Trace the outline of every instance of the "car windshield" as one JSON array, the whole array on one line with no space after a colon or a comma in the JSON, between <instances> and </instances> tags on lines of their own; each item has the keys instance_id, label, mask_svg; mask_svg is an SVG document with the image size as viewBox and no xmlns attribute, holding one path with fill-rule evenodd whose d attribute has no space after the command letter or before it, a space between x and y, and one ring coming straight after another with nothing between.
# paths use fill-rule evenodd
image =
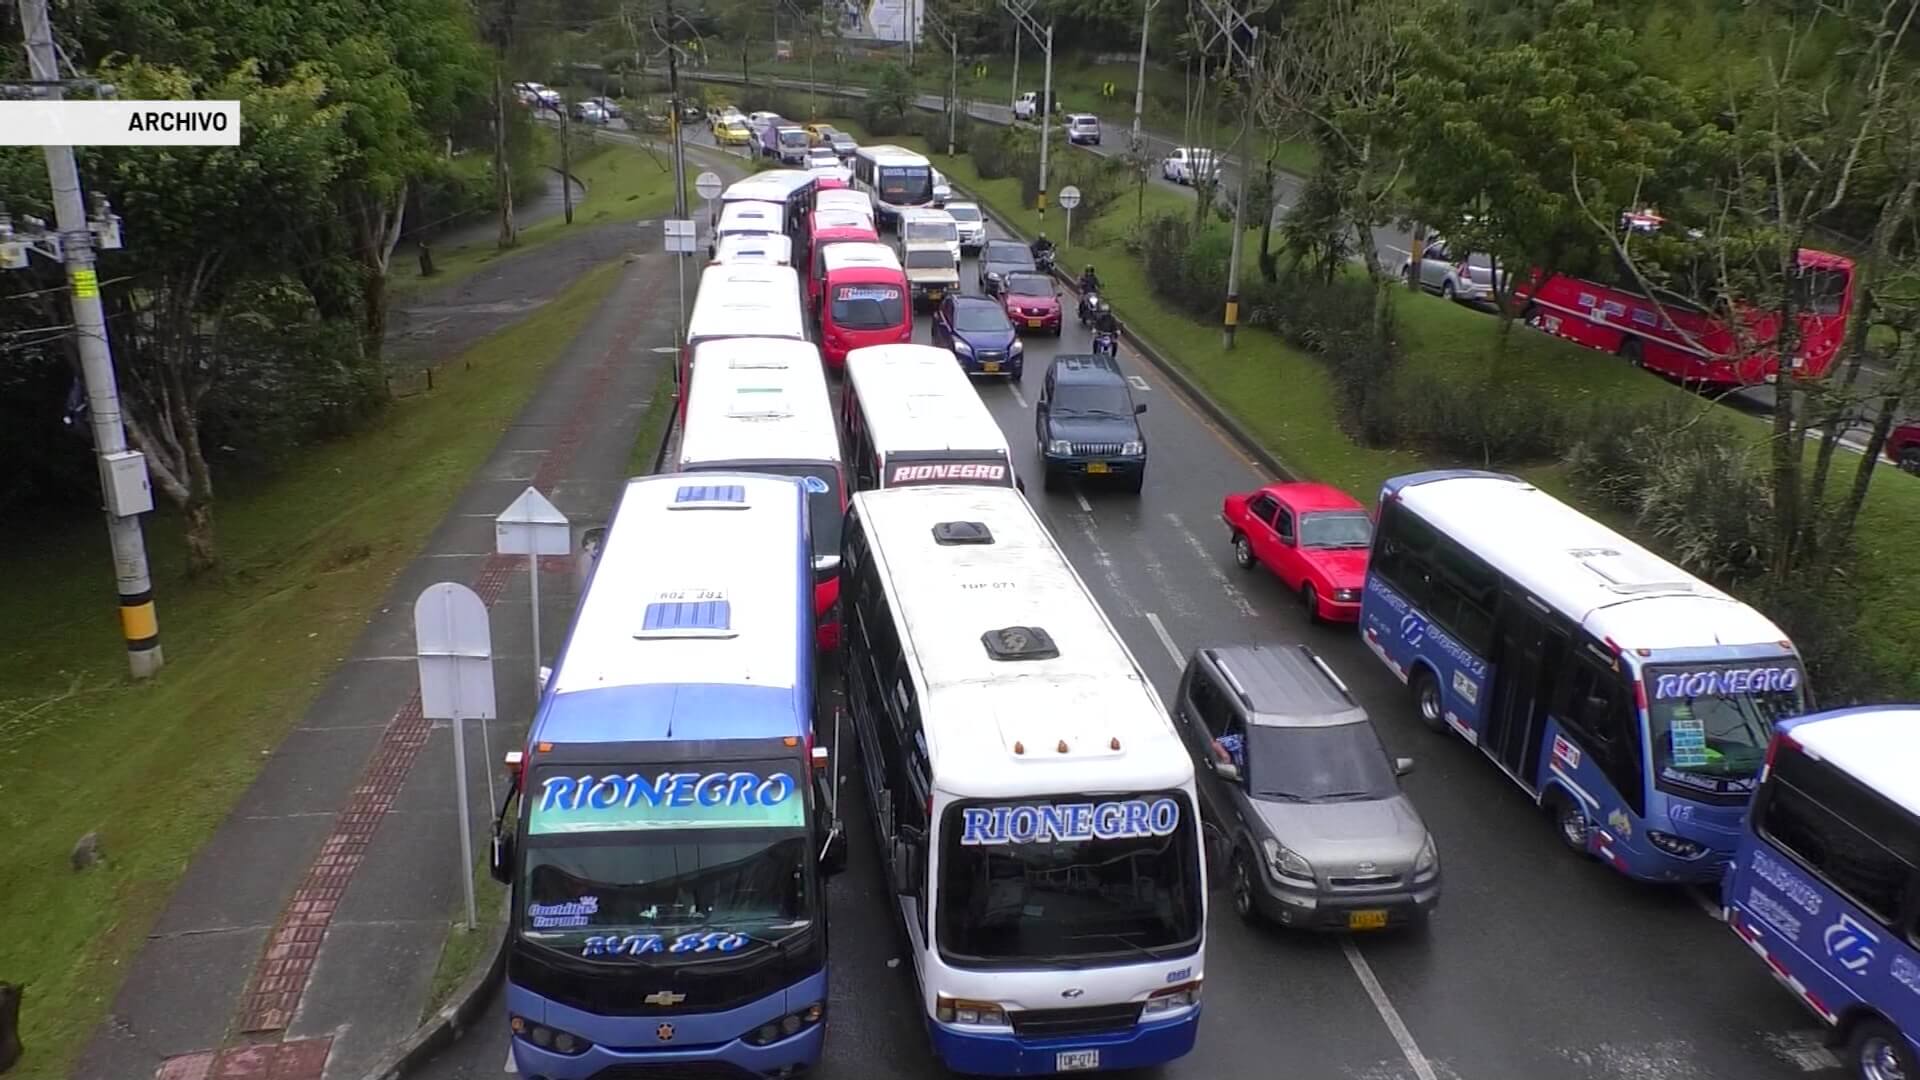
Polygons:
<instances>
[{"instance_id":1,"label":"car windshield","mask_svg":"<svg viewBox=\"0 0 1920 1080\"><path fill-rule=\"evenodd\" d=\"M1055 802L955 806L945 816L939 856L938 939L942 954L959 963L1020 965L1038 961L1070 966L1082 962L1110 961L1116 956L1170 956L1198 943L1202 920L1198 853L1190 806L1182 793L1168 792L1120 799L1100 795Z\"/></svg>"},{"instance_id":2,"label":"car windshield","mask_svg":"<svg viewBox=\"0 0 1920 1080\"><path fill-rule=\"evenodd\" d=\"M1078 384L1068 383L1057 386L1051 407L1052 414L1058 417L1087 416L1130 416L1134 413L1129 393L1123 386L1103 383Z\"/></svg>"},{"instance_id":3,"label":"car windshield","mask_svg":"<svg viewBox=\"0 0 1920 1080\"><path fill-rule=\"evenodd\" d=\"M1016 274L1008 277L1006 284L1006 291L1013 295L1050 298L1055 296L1053 285L1048 278L1035 274Z\"/></svg>"},{"instance_id":4,"label":"car windshield","mask_svg":"<svg viewBox=\"0 0 1920 1080\"><path fill-rule=\"evenodd\" d=\"M906 254L905 267L911 269L954 269L955 265L950 251L946 248L909 250Z\"/></svg>"},{"instance_id":5,"label":"car windshield","mask_svg":"<svg viewBox=\"0 0 1920 1080\"><path fill-rule=\"evenodd\" d=\"M1307 548L1365 548L1371 546L1372 522L1363 510L1347 511L1309 513L1302 518L1299 532L1300 546Z\"/></svg>"},{"instance_id":6,"label":"car windshield","mask_svg":"<svg viewBox=\"0 0 1920 1080\"><path fill-rule=\"evenodd\" d=\"M984 262L1003 266L1011 265L1030 270L1034 267L1031 252L1024 245L1000 242L987 245L982 257Z\"/></svg>"},{"instance_id":7,"label":"car windshield","mask_svg":"<svg viewBox=\"0 0 1920 1080\"><path fill-rule=\"evenodd\" d=\"M901 289L882 285L846 285L836 289L831 306L831 320L834 325L846 329L882 329L900 326L907 320Z\"/></svg>"},{"instance_id":8,"label":"car windshield","mask_svg":"<svg viewBox=\"0 0 1920 1080\"><path fill-rule=\"evenodd\" d=\"M963 332L1011 332L1011 325L1004 311L999 305L990 303L964 303L955 305L953 323L956 330Z\"/></svg>"},{"instance_id":9,"label":"car windshield","mask_svg":"<svg viewBox=\"0 0 1920 1080\"><path fill-rule=\"evenodd\" d=\"M1750 792L1760 771L1776 721L1801 714L1807 706L1802 691L1803 676L1798 664L1788 660L1650 667L1644 674L1656 777L1664 783L1716 793Z\"/></svg>"},{"instance_id":10,"label":"car windshield","mask_svg":"<svg viewBox=\"0 0 1920 1080\"><path fill-rule=\"evenodd\" d=\"M1389 797L1398 792L1393 767L1370 723L1361 722L1313 727L1253 727L1247 738L1246 788L1254 797L1299 802L1323 802L1377 800Z\"/></svg>"},{"instance_id":11,"label":"car windshield","mask_svg":"<svg viewBox=\"0 0 1920 1080\"><path fill-rule=\"evenodd\" d=\"M878 193L881 200L893 205L912 205L926 202L931 198L933 182L931 167L892 166L879 169Z\"/></svg>"},{"instance_id":12,"label":"car windshield","mask_svg":"<svg viewBox=\"0 0 1920 1080\"><path fill-rule=\"evenodd\" d=\"M958 204L949 204L946 209L950 215L957 221L967 221L972 222L982 220L980 211L975 207Z\"/></svg>"}]
</instances>

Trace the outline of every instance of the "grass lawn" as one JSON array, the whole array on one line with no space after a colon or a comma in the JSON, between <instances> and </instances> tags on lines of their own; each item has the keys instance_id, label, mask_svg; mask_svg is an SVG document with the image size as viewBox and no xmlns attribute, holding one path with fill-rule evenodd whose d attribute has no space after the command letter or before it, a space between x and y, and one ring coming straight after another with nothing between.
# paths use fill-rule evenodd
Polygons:
<instances>
[{"instance_id":1,"label":"grass lawn","mask_svg":"<svg viewBox=\"0 0 1920 1080\"><path fill-rule=\"evenodd\" d=\"M429 284L439 286L457 282L495 261L565 236L570 228L582 228L610 221L636 220L668 213L674 202L667 156L651 157L644 151L625 144L602 141L583 157L576 157L572 171L588 186L584 201L576 204L574 225L568 226L559 213L521 228L517 247L502 252L496 245L496 229L490 226L465 242L448 246L432 245L436 273L427 279L420 276L418 263L410 247L396 258L388 280L391 293L404 293ZM688 177L696 176L702 167L689 165Z\"/></svg>"},{"instance_id":2,"label":"grass lawn","mask_svg":"<svg viewBox=\"0 0 1920 1080\"><path fill-rule=\"evenodd\" d=\"M1123 240L1136 221L1135 199L1124 196L1092 223L1076 220L1073 247L1062 251L1063 266L1093 262L1128 326L1183 368L1271 451L1301 474L1338 485L1370 504L1387 477L1441 464L1483 465L1479 462L1441 462L1417 451L1373 449L1354 444L1334 422L1335 393L1322 363L1265 331L1242 327L1235 350L1224 349L1219 326L1193 319L1154 297L1141 259L1126 250ZM1858 629L1879 670L1920 697L1920 667L1911 660L1920 650L1920 564L1911 555L1911 538L1920 534L1920 482L1883 464L1875 474L1859 523L1860 575L1869 595L1886 598L1868 607ZM1596 407L1640 408L1685 391L1603 355L1516 325L1502 378L1537 386L1574 414ZM1483 379L1498 338L1496 317L1425 295L1407 295L1395 309L1411 372L1453 379ZM928 155L959 186L1031 235L1040 229L1040 216L1021 205L1017 180L980 181L969 156ZM1761 454L1770 435L1766 421L1722 409L1719 414ZM1571 497L1561 466L1549 462L1517 470L1562 498ZM1829 506L1838 502L1852 483L1859 457L1844 451L1836 457ZM1148 190L1145 217L1191 208L1183 193ZM1064 230L1058 212L1046 216L1046 229L1057 238ZM926 151L922 140L902 139L902 144Z\"/></svg>"},{"instance_id":3,"label":"grass lawn","mask_svg":"<svg viewBox=\"0 0 1920 1080\"><path fill-rule=\"evenodd\" d=\"M122 973L183 871L362 630L369 610L440 519L555 359L613 288L621 268L612 265L592 271L528 318L477 345L445 371L435 390L396 402L370 428L314 450L263 483L228 485L216 510L227 573L218 580L187 579L180 524L170 512L151 516L147 533L169 666L147 684L130 684L113 617L110 558L96 516L44 528L12 530L0 554L9 584L0 594L0 624L9 628L0 662L0 878L0 978L28 984L22 1027L28 1054L14 1075L39 1080L62 1077L111 1003ZM67 855L80 835L97 830L107 863L85 873L71 872Z\"/></svg>"}]
</instances>

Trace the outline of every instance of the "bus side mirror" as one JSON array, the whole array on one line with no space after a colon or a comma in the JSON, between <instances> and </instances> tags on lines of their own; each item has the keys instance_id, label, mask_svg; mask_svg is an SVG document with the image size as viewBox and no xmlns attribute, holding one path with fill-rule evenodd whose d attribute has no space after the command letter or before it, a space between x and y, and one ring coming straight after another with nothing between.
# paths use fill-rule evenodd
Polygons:
<instances>
[{"instance_id":1,"label":"bus side mirror","mask_svg":"<svg viewBox=\"0 0 1920 1080\"><path fill-rule=\"evenodd\" d=\"M1227 782L1238 784L1241 780L1241 773L1238 766L1230 762L1215 762L1214 767L1215 774Z\"/></svg>"},{"instance_id":2,"label":"bus side mirror","mask_svg":"<svg viewBox=\"0 0 1920 1080\"><path fill-rule=\"evenodd\" d=\"M892 846L892 857L890 861L891 882L894 894L904 896L918 895L924 861L923 849L917 838L909 836L895 837Z\"/></svg>"},{"instance_id":3,"label":"bus side mirror","mask_svg":"<svg viewBox=\"0 0 1920 1080\"><path fill-rule=\"evenodd\" d=\"M847 854L847 839L844 830L836 822L830 829L822 847L819 860L819 868L821 875L830 877L839 874L846 868Z\"/></svg>"},{"instance_id":4,"label":"bus side mirror","mask_svg":"<svg viewBox=\"0 0 1920 1080\"><path fill-rule=\"evenodd\" d=\"M502 822L495 820L491 838L489 867L491 878L503 884L511 884L515 850L515 839L513 834L506 831Z\"/></svg>"},{"instance_id":5,"label":"bus side mirror","mask_svg":"<svg viewBox=\"0 0 1920 1080\"><path fill-rule=\"evenodd\" d=\"M1227 871L1231 863L1232 847L1226 834L1209 822L1202 826L1202 836L1206 861L1206 878L1209 891L1224 888L1227 883Z\"/></svg>"},{"instance_id":6,"label":"bus side mirror","mask_svg":"<svg viewBox=\"0 0 1920 1080\"><path fill-rule=\"evenodd\" d=\"M1147 404L1143 402L1135 405L1134 411L1135 415L1139 415L1144 414L1147 410Z\"/></svg>"}]
</instances>

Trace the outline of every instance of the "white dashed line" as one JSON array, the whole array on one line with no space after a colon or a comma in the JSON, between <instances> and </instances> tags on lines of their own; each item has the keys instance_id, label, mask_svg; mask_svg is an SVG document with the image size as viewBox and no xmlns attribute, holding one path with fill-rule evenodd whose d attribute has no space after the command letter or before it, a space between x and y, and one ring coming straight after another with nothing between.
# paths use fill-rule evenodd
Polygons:
<instances>
[{"instance_id":1,"label":"white dashed line","mask_svg":"<svg viewBox=\"0 0 1920 1080\"><path fill-rule=\"evenodd\" d=\"M1017 383L1010 383L1009 388L1016 401L1024 411L1029 407L1020 387Z\"/></svg>"},{"instance_id":2,"label":"white dashed line","mask_svg":"<svg viewBox=\"0 0 1920 1080\"><path fill-rule=\"evenodd\" d=\"M1082 512L1092 513L1092 507L1082 492L1077 491L1073 494Z\"/></svg>"},{"instance_id":3,"label":"white dashed line","mask_svg":"<svg viewBox=\"0 0 1920 1080\"><path fill-rule=\"evenodd\" d=\"M1685 891L1708 916L1718 922L1725 922L1725 915L1721 906L1709 896L1705 889L1697 887L1689 886Z\"/></svg>"},{"instance_id":4,"label":"white dashed line","mask_svg":"<svg viewBox=\"0 0 1920 1080\"><path fill-rule=\"evenodd\" d=\"M1143 376L1135 375L1127 375L1127 380L1133 388L1138 391L1145 392L1150 391L1151 387Z\"/></svg>"},{"instance_id":5,"label":"white dashed line","mask_svg":"<svg viewBox=\"0 0 1920 1080\"><path fill-rule=\"evenodd\" d=\"M1150 611L1143 613L1163 646L1172 659L1177 670L1184 670L1186 659L1156 613Z\"/></svg>"},{"instance_id":6,"label":"white dashed line","mask_svg":"<svg viewBox=\"0 0 1920 1080\"><path fill-rule=\"evenodd\" d=\"M511 1045L508 1046L504 1072L507 1074L513 1074L517 1075L517 1068L513 1057Z\"/></svg>"},{"instance_id":7,"label":"white dashed line","mask_svg":"<svg viewBox=\"0 0 1920 1080\"><path fill-rule=\"evenodd\" d=\"M1252 604L1219 567L1215 555L1209 551L1202 541L1187 529L1178 514L1169 512L1164 515L1169 523L1181 534L1198 558L1197 562L1222 590L1232 604L1246 617L1255 618L1257 614Z\"/></svg>"},{"instance_id":8,"label":"white dashed line","mask_svg":"<svg viewBox=\"0 0 1920 1080\"><path fill-rule=\"evenodd\" d=\"M1438 1080L1432 1065L1418 1046L1369 965L1352 940L1342 939L1342 949L1349 963L1381 1018L1388 1028L1416 1076L1421 1080Z\"/></svg>"}]
</instances>

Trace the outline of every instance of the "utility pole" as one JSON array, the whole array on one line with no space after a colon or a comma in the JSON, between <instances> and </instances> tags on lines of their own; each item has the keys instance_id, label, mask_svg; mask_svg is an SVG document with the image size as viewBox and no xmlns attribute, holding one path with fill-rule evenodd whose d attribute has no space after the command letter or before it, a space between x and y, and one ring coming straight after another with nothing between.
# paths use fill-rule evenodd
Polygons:
<instances>
[{"instance_id":1,"label":"utility pole","mask_svg":"<svg viewBox=\"0 0 1920 1080\"><path fill-rule=\"evenodd\" d=\"M1043 89L1036 110L1039 115L1040 138L1037 212L1044 219L1047 198L1049 151L1048 143L1051 107L1051 74L1053 54L1053 25L1050 21L1043 29L1032 13L1033 0L1000 0L1001 5L1014 19L1018 28L1016 32L1016 50L1018 46L1018 33L1024 31L1043 47L1044 59Z\"/></svg>"},{"instance_id":2,"label":"utility pole","mask_svg":"<svg viewBox=\"0 0 1920 1080\"><path fill-rule=\"evenodd\" d=\"M152 677L164 664L152 587L139 514L152 508L144 455L128 449L93 254L94 228L102 227L104 246L119 247L117 228L101 199L96 199L104 221L98 226L90 223L71 146L44 147L61 256L67 272L76 335L115 566L121 628L133 678ZM43 97L59 101L64 95L46 0L19 0L31 71Z\"/></svg>"},{"instance_id":3,"label":"utility pole","mask_svg":"<svg viewBox=\"0 0 1920 1080\"><path fill-rule=\"evenodd\" d=\"M497 247L503 250L513 247L517 242L517 227L515 223L508 144L505 69L513 38L516 13L516 0L503 0L500 23L495 32L496 49L493 92L493 111L494 157L493 166L499 227ZM536 111L542 106L537 99L532 105Z\"/></svg>"},{"instance_id":4,"label":"utility pole","mask_svg":"<svg viewBox=\"0 0 1920 1080\"><path fill-rule=\"evenodd\" d=\"M947 142L947 155L955 156L957 117L960 108L957 94L958 28L931 8L926 8L923 15L930 21L935 33L945 38L950 47L951 56L950 77L946 97L946 106L949 120Z\"/></svg>"},{"instance_id":5,"label":"utility pole","mask_svg":"<svg viewBox=\"0 0 1920 1080\"><path fill-rule=\"evenodd\" d=\"M1013 35L1013 43L1014 47L1013 56L1009 105L1010 111L1017 102L1019 95L1019 72L1021 47L1023 34L1020 28L1016 25Z\"/></svg>"},{"instance_id":6,"label":"utility pole","mask_svg":"<svg viewBox=\"0 0 1920 1080\"><path fill-rule=\"evenodd\" d=\"M1233 221L1226 296L1223 319L1223 347L1230 350L1234 347L1238 320L1239 299L1238 286L1244 242L1245 217L1250 171L1246 158L1245 143L1255 108L1252 100L1261 61L1261 45L1258 28L1249 23L1247 16L1264 9L1269 0L1254 0L1246 15L1236 10L1226 0L1201 0L1200 7L1213 19L1227 43L1230 56L1239 60L1243 68L1247 100L1243 102L1241 126L1234 146L1241 159L1241 172Z\"/></svg>"},{"instance_id":7,"label":"utility pole","mask_svg":"<svg viewBox=\"0 0 1920 1080\"><path fill-rule=\"evenodd\" d=\"M561 158L564 222L569 225L573 224L574 210L571 183L570 108L568 103L563 100L560 106Z\"/></svg>"},{"instance_id":8,"label":"utility pole","mask_svg":"<svg viewBox=\"0 0 1920 1080\"><path fill-rule=\"evenodd\" d=\"M688 201L686 187L686 172L682 131L680 85L678 76L677 49L671 38L676 19L673 0L666 0L665 7L667 28L665 36L667 48L669 72L670 112L669 126L672 137L671 165L673 169L674 217L683 220L688 217ZM676 253L675 260L677 285L680 299L679 303L680 319L676 327L676 337L684 341L685 285L685 255Z\"/></svg>"},{"instance_id":9,"label":"utility pole","mask_svg":"<svg viewBox=\"0 0 1920 1080\"><path fill-rule=\"evenodd\" d=\"M1137 153L1141 152L1141 137L1144 96L1144 75L1152 13L1160 0L1146 0L1143 6L1143 17L1137 63L1136 88L1131 133L1131 143Z\"/></svg>"}]
</instances>

